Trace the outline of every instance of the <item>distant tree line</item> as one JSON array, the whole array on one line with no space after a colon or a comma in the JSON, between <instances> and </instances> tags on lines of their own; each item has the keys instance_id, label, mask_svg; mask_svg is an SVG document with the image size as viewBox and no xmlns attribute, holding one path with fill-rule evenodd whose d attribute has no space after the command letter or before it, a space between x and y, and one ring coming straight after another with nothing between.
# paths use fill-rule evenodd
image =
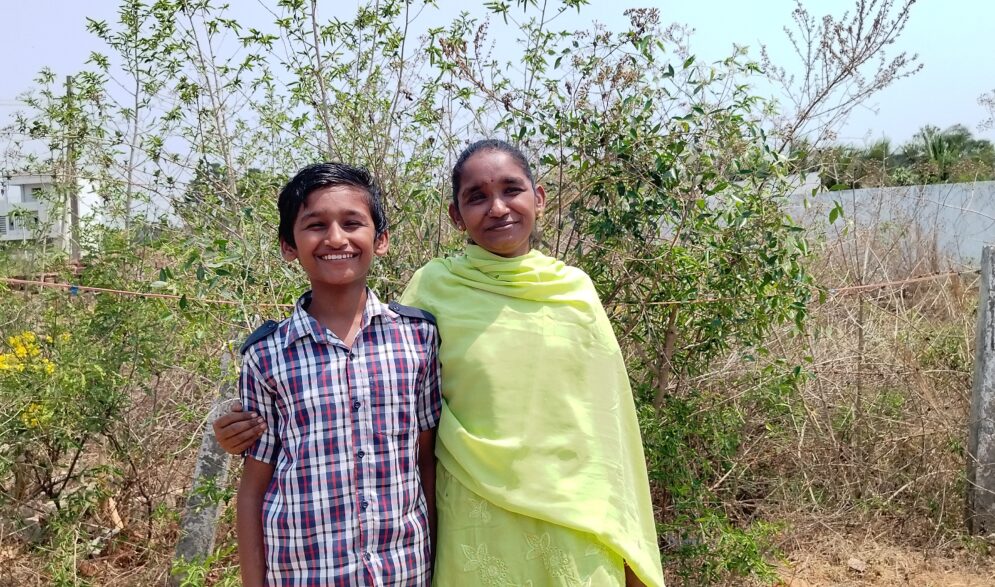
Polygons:
<instances>
[{"instance_id":1,"label":"distant tree line","mask_svg":"<svg viewBox=\"0 0 995 587\"><path fill-rule=\"evenodd\" d=\"M839 186L855 188L970 182L995 180L995 145L989 140L975 137L965 125L957 124L943 130L929 125L922 128L907 142L896 148L888 138L883 138L864 148L846 145L835 145L809 152L802 146L797 153L804 169L819 174L822 185L828 188Z\"/></svg>"}]
</instances>

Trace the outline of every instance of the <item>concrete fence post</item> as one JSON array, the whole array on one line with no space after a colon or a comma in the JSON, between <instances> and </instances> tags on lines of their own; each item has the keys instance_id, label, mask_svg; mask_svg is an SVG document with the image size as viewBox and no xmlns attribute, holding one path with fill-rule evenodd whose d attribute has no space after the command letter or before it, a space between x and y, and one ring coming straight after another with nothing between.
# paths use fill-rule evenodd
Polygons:
<instances>
[{"instance_id":1,"label":"concrete fence post","mask_svg":"<svg viewBox=\"0 0 995 587\"><path fill-rule=\"evenodd\" d=\"M194 472L192 485L187 500L181 521L180 537L175 550L174 562L203 560L213 552L217 523L222 505L212 498L212 488L220 489L226 487L230 462L230 457L220 446L213 432L212 424L222 407L235 393L233 383L226 382L221 385L219 394L213 403L206 424ZM227 373L232 359L230 352L225 351L221 358L221 373ZM181 575L173 575L170 580L171 585L179 585L185 578Z\"/></svg>"},{"instance_id":2,"label":"concrete fence post","mask_svg":"<svg viewBox=\"0 0 995 587\"><path fill-rule=\"evenodd\" d=\"M968 531L973 534L987 535L995 533L995 246L988 245L983 248L976 339L975 368L969 426L967 473L967 519Z\"/></svg>"}]
</instances>

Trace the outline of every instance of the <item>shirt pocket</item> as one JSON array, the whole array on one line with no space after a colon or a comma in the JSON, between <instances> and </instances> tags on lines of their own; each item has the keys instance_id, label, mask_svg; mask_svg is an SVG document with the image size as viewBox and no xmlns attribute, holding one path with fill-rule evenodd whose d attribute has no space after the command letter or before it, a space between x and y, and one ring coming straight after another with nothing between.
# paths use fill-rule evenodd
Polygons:
<instances>
[{"instance_id":1,"label":"shirt pocket","mask_svg":"<svg viewBox=\"0 0 995 587\"><path fill-rule=\"evenodd\" d=\"M370 378L370 391L373 429L375 433L383 435L408 435L417 432L417 419L415 411L417 393L418 371L418 362L408 357L400 357L378 375Z\"/></svg>"},{"instance_id":2,"label":"shirt pocket","mask_svg":"<svg viewBox=\"0 0 995 587\"><path fill-rule=\"evenodd\" d=\"M399 392L386 386L378 384L372 390L372 420L374 432L383 435L398 435L409 434L414 430L416 421L408 394Z\"/></svg>"}]
</instances>

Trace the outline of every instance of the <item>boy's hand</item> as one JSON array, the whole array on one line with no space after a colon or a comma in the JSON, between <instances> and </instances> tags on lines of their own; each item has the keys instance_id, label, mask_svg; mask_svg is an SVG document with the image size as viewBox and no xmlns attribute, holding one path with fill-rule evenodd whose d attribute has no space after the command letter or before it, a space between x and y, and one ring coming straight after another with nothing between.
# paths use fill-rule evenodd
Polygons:
<instances>
[{"instance_id":1,"label":"boy's hand","mask_svg":"<svg viewBox=\"0 0 995 587\"><path fill-rule=\"evenodd\" d=\"M215 435L221 447L230 454L240 454L253 445L266 429L265 422L256 413L243 411L241 403L236 401L233 405L230 412L216 419L212 425Z\"/></svg>"},{"instance_id":2,"label":"boy's hand","mask_svg":"<svg viewBox=\"0 0 995 587\"><path fill-rule=\"evenodd\" d=\"M625 587L647 587L645 583L640 580L632 570L627 563L624 564L625 578Z\"/></svg>"}]
</instances>

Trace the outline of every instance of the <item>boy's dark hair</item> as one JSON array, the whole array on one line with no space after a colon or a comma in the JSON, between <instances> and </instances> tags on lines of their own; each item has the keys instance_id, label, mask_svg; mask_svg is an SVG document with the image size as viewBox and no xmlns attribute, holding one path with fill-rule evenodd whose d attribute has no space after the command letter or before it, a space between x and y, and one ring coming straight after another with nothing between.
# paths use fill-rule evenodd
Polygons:
<instances>
[{"instance_id":1,"label":"boy's dark hair","mask_svg":"<svg viewBox=\"0 0 995 587\"><path fill-rule=\"evenodd\" d=\"M280 218L278 232L280 238L292 247L297 247L293 234L293 226L301 209L312 192L325 187L342 186L354 187L366 191L368 204L377 237L388 231L388 223L380 189L366 169L336 162L311 164L301 169L284 187L279 194L278 207Z\"/></svg>"},{"instance_id":2,"label":"boy's dark hair","mask_svg":"<svg viewBox=\"0 0 995 587\"><path fill-rule=\"evenodd\" d=\"M452 194L453 204L458 207L458 195L460 188L463 170L467 161L474 155L480 152L495 151L506 153L514 159L528 179L534 189L535 183L529 163L523 152L518 148L504 141L497 139L486 139L472 143L462 152L452 170Z\"/></svg>"}]
</instances>

